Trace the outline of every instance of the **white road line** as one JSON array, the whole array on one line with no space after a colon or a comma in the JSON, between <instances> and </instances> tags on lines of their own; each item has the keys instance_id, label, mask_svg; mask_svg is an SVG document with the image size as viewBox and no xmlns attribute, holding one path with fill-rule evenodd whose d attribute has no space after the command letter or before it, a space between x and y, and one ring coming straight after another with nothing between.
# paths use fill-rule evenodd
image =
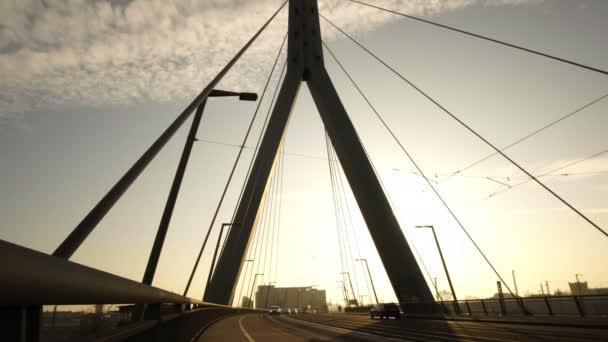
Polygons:
<instances>
[{"instance_id":1,"label":"white road line","mask_svg":"<svg viewBox=\"0 0 608 342\"><path fill-rule=\"evenodd\" d=\"M242 322L242 320L247 316L242 316L239 320L239 326L242 332L249 342L255 342L255 341L248 333L244 328Z\"/></svg>"}]
</instances>

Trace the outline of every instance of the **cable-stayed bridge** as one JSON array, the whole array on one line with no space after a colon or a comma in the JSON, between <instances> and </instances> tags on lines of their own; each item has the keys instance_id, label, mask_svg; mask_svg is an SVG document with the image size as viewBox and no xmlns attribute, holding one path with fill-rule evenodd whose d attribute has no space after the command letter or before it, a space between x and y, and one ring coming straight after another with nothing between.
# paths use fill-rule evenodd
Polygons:
<instances>
[{"instance_id":1,"label":"cable-stayed bridge","mask_svg":"<svg viewBox=\"0 0 608 342\"><path fill-rule=\"evenodd\" d=\"M608 150L600 151L540 175L534 174L509 155L510 148L604 100L608 95L600 97L503 147L497 146L429 93L400 72L318 10L316 0L294 0L283 4L104 196L49 256L2 240L0 248L2 268L0 292L3 333L10 341L39 341L42 330L42 305L125 304L122 321L106 334L89 336L85 339L120 340L329 340L375 340L398 339L423 341L474 340L512 341L529 340L608 340L608 295L551 296L547 283L547 296L523 299L498 270L436 187L493 156L500 156L527 177L514 184L490 177L485 178L501 186L491 197L528 182L534 183L576 216L601 239L608 237L606 229L545 183L543 177L605 154ZM267 277L269 288L273 277L265 271L276 273L278 230L280 218L284 160L283 137L303 81L307 86L325 127L326 147L336 225L338 229L342 284L345 312L327 314L327 307L309 308L300 300L312 286L299 289L294 312L288 317L267 317L268 306L282 301L266 295L264 303L252 300L260 277ZM424 181L471 243L498 280L499 296L492 300L459 300L453 287L436 234L435 239L451 289L451 297L443 299L431 278L415 247L405 237L390 197L325 67L325 60L328 56L335 61L408 161L415 167L414 174ZM259 101L241 144L236 146L239 150L182 295L152 286L183 179L209 97L236 97L245 101ZM329 45L322 40L320 20L324 21L473 136L491 149L492 153L438 180L426 174ZM191 117L192 120L142 280L137 282L72 262L71 257L161 150ZM346 191L351 190L404 315L401 320L372 320L368 318L370 306L363 306L359 284L353 285L349 264L359 262L367 267L365 282L370 304L379 302L366 259L362 258L352 224ZM288 29L261 94L215 89L222 79L282 10L289 12ZM268 96L273 105L264 118L264 131L259 138L232 217L221 218L219 213L263 101ZM517 50L572 67L607 76L608 72L599 68L363 2L350 0L357 4ZM204 251L214 250L202 299L194 299L187 296ZM269 84L281 65L280 84L272 91ZM211 241L211 231L219 225L218 241ZM287 59L280 64L280 57L284 47L287 51Z\"/></svg>"}]
</instances>

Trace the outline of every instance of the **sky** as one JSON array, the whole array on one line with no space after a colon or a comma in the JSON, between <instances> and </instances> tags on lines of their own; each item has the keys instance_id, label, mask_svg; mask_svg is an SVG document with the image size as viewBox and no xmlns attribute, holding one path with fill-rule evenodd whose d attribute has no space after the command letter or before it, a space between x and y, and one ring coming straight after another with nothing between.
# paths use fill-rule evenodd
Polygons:
<instances>
[{"instance_id":1,"label":"sky","mask_svg":"<svg viewBox=\"0 0 608 342\"><path fill-rule=\"evenodd\" d=\"M281 1L2 1L0 9L0 238L50 254L119 178L278 7ZM608 93L606 76L429 26L343 0L319 1L320 11L497 146L504 146ZM540 292L539 283L549 281L552 289L566 290L577 274L592 287L608 286L608 274L602 260L608 259L605 237L536 184L528 183L489 197L506 187L486 177L514 186L527 177L502 158L496 156L436 186L510 287L514 269L520 294ZM350 238L358 242L342 269L323 127L306 86L302 87L285 136L279 237L273 248L276 271L266 268L263 284L275 280L278 287L319 285L333 302L340 301L340 271L350 271L362 295L367 295L364 269L351 259L366 257L381 301L395 300L388 279L349 189L346 193L353 222ZM434 224L458 297L487 297L496 292L496 277L421 178L409 172L415 170L327 52L325 64L382 180L405 235L443 291L449 289L431 232L413 226ZM383 6L605 69L608 4L603 1L526 0L374 1ZM181 294L237 153L242 139L257 104L229 99L209 99L198 136L202 141L195 144L153 285ZM322 20L322 36L425 173L437 181L488 155L493 151ZM188 120L75 254L71 260L140 281L190 122ZM608 149L607 98L506 151L534 175L541 175ZM604 154L540 179L604 229L608 226L608 154ZM286 30L286 14L283 10L217 88L261 92ZM215 242L220 224L229 221L279 75L276 69L212 235ZM201 297L212 253L207 249L189 295Z\"/></svg>"}]
</instances>

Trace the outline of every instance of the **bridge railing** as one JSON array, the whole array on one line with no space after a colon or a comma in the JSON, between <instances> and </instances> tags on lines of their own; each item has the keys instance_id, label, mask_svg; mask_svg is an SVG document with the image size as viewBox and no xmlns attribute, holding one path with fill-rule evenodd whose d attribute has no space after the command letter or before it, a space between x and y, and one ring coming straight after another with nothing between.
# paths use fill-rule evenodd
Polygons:
<instances>
[{"instance_id":1,"label":"bridge railing","mask_svg":"<svg viewBox=\"0 0 608 342\"><path fill-rule=\"evenodd\" d=\"M78 338L85 336L99 338L103 336L119 336L118 340L130 339L135 340L145 340L145 336L153 331L164 336L170 333L174 335L179 334L180 338L166 339L174 341L189 341L188 335L196 334L200 329L212 321L225 316L254 310L241 309L207 303L66 260L0 240L0 326L7 341L19 340L36 341L40 339L41 332L45 333L44 340L51 342L55 336L58 340L67 335ZM90 308L105 304L146 304L148 308L143 321L131 323L131 310L126 306L122 306L127 310L118 310L116 305L110 313L99 310L94 314ZM56 315L51 309L56 305L63 309L67 304L74 313L70 315L64 314ZM180 333L172 331L179 326ZM43 306L46 306L47 312L43 313ZM54 328L63 326L71 329Z\"/></svg>"},{"instance_id":2,"label":"bridge railing","mask_svg":"<svg viewBox=\"0 0 608 342\"><path fill-rule=\"evenodd\" d=\"M580 295L576 296L551 296L508 298L503 300L497 299L480 299L459 301L458 303L462 314L472 316L505 316L509 315L518 316L528 315L539 316L580 317L608 317L608 295ZM457 315L452 301L442 301L438 302L446 315Z\"/></svg>"},{"instance_id":3,"label":"bridge railing","mask_svg":"<svg viewBox=\"0 0 608 342\"><path fill-rule=\"evenodd\" d=\"M461 312L457 313L454 301L441 301L437 302L440 306L443 314L450 316L491 317L514 316L564 317L585 317L608 318L608 295L580 295L576 296L549 296L506 298L502 300L496 298L486 299L462 300L457 302ZM347 313L368 314L372 306L357 306L343 309ZM402 307L407 314L407 304L402 304Z\"/></svg>"}]
</instances>

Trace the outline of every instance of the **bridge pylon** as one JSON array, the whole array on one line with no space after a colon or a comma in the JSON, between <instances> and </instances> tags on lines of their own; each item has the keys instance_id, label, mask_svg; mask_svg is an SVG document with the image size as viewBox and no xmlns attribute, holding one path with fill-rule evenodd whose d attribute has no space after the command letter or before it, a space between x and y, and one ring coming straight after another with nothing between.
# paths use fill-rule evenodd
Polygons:
<instances>
[{"instance_id":1,"label":"bridge pylon","mask_svg":"<svg viewBox=\"0 0 608 342\"><path fill-rule=\"evenodd\" d=\"M232 299L243 264L246 251L252 237L252 230L255 225L270 173L302 82L306 82L345 174L396 295L404 310L409 313L428 313L437 311L437 306L420 268L406 240L356 131L325 68L317 4L317 0L291 0L289 6L287 71L251 171L237 209L234 222L235 228L230 230L225 246L204 295L204 301L228 305Z\"/></svg>"}]
</instances>

